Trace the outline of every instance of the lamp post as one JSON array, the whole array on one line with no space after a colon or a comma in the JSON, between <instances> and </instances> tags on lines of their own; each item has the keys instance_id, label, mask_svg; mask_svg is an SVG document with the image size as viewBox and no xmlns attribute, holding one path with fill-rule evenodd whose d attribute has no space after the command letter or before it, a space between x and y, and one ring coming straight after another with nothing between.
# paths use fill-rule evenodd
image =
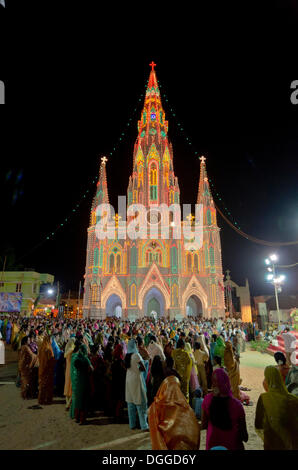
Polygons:
<instances>
[{"instance_id":1,"label":"lamp post","mask_svg":"<svg viewBox=\"0 0 298 470\"><path fill-rule=\"evenodd\" d=\"M278 258L276 254L271 254L265 261L268 270L270 274L267 275L267 279L274 285L276 304L278 319L278 325L280 328L280 312L279 305L278 292L281 292L281 286L284 280L285 280L285 276L284 275L280 275L278 276L276 272L276 262Z\"/></svg>"}]
</instances>

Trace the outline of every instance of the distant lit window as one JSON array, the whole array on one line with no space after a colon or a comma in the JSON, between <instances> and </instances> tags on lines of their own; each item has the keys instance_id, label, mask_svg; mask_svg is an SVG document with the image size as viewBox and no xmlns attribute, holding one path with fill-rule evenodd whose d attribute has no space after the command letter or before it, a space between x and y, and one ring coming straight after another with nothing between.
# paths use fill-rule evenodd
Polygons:
<instances>
[{"instance_id":1,"label":"distant lit window","mask_svg":"<svg viewBox=\"0 0 298 470\"><path fill-rule=\"evenodd\" d=\"M155 113L151 113L151 120L156 120L156 114Z\"/></svg>"}]
</instances>

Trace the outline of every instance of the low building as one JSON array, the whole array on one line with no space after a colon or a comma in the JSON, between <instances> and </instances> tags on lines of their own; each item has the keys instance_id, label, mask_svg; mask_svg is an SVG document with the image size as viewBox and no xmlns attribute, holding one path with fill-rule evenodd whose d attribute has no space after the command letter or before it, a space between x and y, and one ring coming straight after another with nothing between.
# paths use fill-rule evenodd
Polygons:
<instances>
[{"instance_id":1,"label":"low building","mask_svg":"<svg viewBox=\"0 0 298 470\"><path fill-rule=\"evenodd\" d=\"M34 305L40 296L40 288L42 284L54 284L54 276L49 274L44 274L38 273L33 270L26 270L24 271L5 271L0 274L0 313L18 312L22 315L31 315ZM15 298L16 302L13 303L9 300Z\"/></svg>"},{"instance_id":2,"label":"low building","mask_svg":"<svg viewBox=\"0 0 298 470\"><path fill-rule=\"evenodd\" d=\"M230 317L241 318L242 322L252 322L252 317L251 298L249 286L248 279L246 279L245 286L240 286L233 281L232 281L229 269L226 272L226 277L224 282L226 307L228 313Z\"/></svg>"},{"instance_id":3,"label":"low building","mask_svg":"<svg viewBox=\"0 0 298 470\"><path fill-rule=\"evenodd\" d=\"M269 323L287 322L291 322L291 313L298 305L298 294L278 294L279 312L279 319L278 314L275 295L266 295L256 296L253 298L254 302L254 306L257 316L260 318L262 326L266 327L265 326Z\"/></svg>"}]
</instances>

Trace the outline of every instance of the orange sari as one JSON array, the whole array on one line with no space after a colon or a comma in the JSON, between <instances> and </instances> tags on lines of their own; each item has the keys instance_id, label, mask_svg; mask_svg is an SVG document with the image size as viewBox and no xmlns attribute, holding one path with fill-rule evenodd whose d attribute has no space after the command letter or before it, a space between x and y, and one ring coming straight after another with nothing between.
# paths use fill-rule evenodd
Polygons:
<instances>
[{"instance_id":1,"label":"orange sari","mask_svg":"<svg viewBox=\"0 0 298 470\"><path fill-rule=\"evenodd\" d=\"M174 376L168 376L162 383L148 411L148 418L152 448L152 450L195 450L199 449L200 443L200 427L195 415L187 400L181 390L179 379Z\"/></svg>"}]
</instances>

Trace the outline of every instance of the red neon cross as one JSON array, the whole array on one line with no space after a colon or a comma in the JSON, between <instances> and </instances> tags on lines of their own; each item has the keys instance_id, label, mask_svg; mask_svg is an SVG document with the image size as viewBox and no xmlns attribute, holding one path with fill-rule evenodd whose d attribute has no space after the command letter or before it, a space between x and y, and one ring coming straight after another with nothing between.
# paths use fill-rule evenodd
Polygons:
<instances>
[{"instance_id":1,"label":"red neon cross","mask_svg":"<svg viewBox=\"0 0 298 470\"><path fill-rule=\"evenodd\" d=\"M152 60L151 64L148 64L152 67L152 71L154 71L154 68L156 65Z\"/></svg>"}]
</instances>

